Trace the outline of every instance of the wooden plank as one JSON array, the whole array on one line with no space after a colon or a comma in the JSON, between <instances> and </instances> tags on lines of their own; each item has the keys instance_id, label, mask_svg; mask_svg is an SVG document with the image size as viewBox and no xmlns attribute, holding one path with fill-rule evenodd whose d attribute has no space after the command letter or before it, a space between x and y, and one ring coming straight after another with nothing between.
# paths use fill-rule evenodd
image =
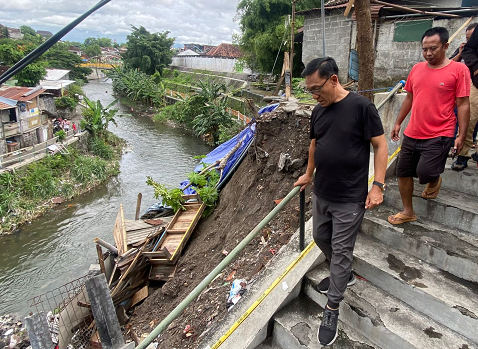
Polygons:
<instances>
[{"instance_id":1,"label":"wooden plank","mask_svg":"<svg viewBox=\"0 0 478 349\"><path fill-rule=\"evenodd\" d=\"M167 258L166 254L161 250L153 252L144 252L143 254L146 258L151 259L158 258L162 259L163 258Z\"/></svg>"},{"instance_id":2,"label":"wooden plank","mask_svg":"<svg viewBox=\"0 0 478 349\"><path fill-rule=\"evenodd\" d=\"M122 204L120 206L121 220L122 226L121 232L123 241L123 245L124 251L126 251L128 250L127 243L127 236L126 232L124 216Z\"/></svg>"},{"instance_id":3,"label":"wooden plank","mask_svg":"<svg viewBox=\"0 0 478 349\"><path fill-rule=\"evenodd\" d=\"M351 10L353 5L354 5L355 0L349 0L349 1L344 12L344 16L347 17Z\"/></svg>"},{"instance_id":4,"label":"wooden plank","mask_svg":"<svg viewBox=\"0 0 478 349\"><path fill-rule=\"evenodd\" d=\"M122 233L123 229L122 222L122 205L120 205L120 210L119 208L118 214L115 221L115 225L113 231L113 235L118 252L119 255L124 254L125 250L123 246L123 237Z\"/></svg>"},{"instance_id":5,"label":"wooden plank","mask_svg":"<svg viewBox=\"0 0 478 349\"><path fill-rule=\"evenodd\" d=\"M174 234L185 233L186 231L185 229L179 230L173 229L169 229L167 233L170 234Z\"/></svg>"},{"instance_id":6,"label":"wooden plank","mask_svg":"<svg viewBox=\"0 0 478 349\"><path fill-rule=\"evenodd\" d=\"M448 43L450 43L454 40L456 36L460 34L463 29L468 26L471 21L474 17L473 15L472 17L468 18L468 19L461 27L457 29L453 35L449 38Z\"/></svg>"},{"instance_id":7,"label":"wooden plank","mask_svg":"<svg viewBox=\"0 0 478 349\"><path fill-rule=\"evenodd\" d=\"M148 286L145 286L137 292L135 294L132 299L132 306L134 306L143 300L148 297Z\"/></svg>"},{"instance_id":8,"label":"wooden plank","mask_svg":"<svg viewBox=\"0 0 478 349\"><path fill-rule=\"evenodd\" d=\"M187 232L183 237L177 249L175 250L171 259L175 264L185 246L185 245L197 224L205 208L205 204L202 204L200 209L197 212L196 216L188 228Z\"/></svg>"},{"instance_id":9,"label":"wooden plank","mask_svg":"<svg viewBox=\"0 0 478 349\"><path fill-rule=\"evenodd\" d=\"M149 280L158 281L167 281L174 276L177 266L175 265L156 265L151 268L151 270L149 276Z\"/></svg>"}]
</instances>

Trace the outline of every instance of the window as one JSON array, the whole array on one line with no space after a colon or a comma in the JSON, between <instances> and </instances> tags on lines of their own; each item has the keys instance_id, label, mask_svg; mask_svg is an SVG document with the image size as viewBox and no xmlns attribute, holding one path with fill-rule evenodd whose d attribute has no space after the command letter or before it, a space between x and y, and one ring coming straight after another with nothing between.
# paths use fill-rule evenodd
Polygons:
<instances>
[{"instance_id":1,"label":"window","mask_svg":"<svg viewBox=\"0 0 478 349\"><path fill-rule=\"evenodd\" d=\"M433 24L433 20L420 20L403 22L399 22L395 23L394 42L409 42L420 41L422 36L425 31L431 28Z\"/></svg>"}]
</instances>

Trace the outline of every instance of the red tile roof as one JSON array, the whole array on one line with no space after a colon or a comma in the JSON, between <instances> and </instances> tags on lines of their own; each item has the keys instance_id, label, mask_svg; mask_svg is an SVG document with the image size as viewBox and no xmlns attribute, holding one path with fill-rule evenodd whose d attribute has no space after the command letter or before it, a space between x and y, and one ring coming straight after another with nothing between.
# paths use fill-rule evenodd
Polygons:
<instances>
[{"instance_id":1,"label":"red tile roof","mask_svg":"<svg viewBox=\"0 0 478 349\"><path fill-rule=\"evenodd\" d=\"M34 88L24 87L9 87L11 88L4 89L0 89L0 96L23 102L32 100L33 99L47 90L44 89L40 89L26 96L24 95L31 91L35 89Z\"/></svg>"},{"instance_id":2,"label":"red tile roof","mask_svg":"<svg viewBox=\"0 0 478 349\"><path fill-rule=\"evenodd\" d=\"M238 46L236 45L225 43L223 43L211 50L206 54L209 56L223 57L234 58L238 58L242 56L242 54Z\"/></svg>"}]
</instances>

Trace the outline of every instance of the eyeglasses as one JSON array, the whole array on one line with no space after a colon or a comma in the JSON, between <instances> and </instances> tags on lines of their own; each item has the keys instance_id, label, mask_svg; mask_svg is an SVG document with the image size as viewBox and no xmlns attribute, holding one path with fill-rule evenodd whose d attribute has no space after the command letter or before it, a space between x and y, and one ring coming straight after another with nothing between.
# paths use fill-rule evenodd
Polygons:
<instances>
[{"instance_id":1,"label":"eyeglasses","mask_svg":"<svg viewBox=\"0 0 478 349\"><path fill-rule=\"evenodd\" d=\"M332 75L330 76L326 79L326 80L320 87L313 90L307 90L306 92L313 95L317 95L320 94L321 91L325 85Z\"/></svg>"}]
</instances>

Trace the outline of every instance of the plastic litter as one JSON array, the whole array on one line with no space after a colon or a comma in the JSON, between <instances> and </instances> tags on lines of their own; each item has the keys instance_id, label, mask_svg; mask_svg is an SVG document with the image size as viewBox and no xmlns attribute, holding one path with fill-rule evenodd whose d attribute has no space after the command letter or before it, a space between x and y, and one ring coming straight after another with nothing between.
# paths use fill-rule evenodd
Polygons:
<instances>
[{"instance_id":1,"label":"plastic litter","mask_svg":"<svg viewBox=\"0 0 478 349\"><path fill-rule=\"evenodd\" d=\"M229 312L235 304L240 300L242 296L247 290L247 281L244 279L236 279L232 284L228 299L226 305L226 306Z\"/></svg>"}]
</instances>

